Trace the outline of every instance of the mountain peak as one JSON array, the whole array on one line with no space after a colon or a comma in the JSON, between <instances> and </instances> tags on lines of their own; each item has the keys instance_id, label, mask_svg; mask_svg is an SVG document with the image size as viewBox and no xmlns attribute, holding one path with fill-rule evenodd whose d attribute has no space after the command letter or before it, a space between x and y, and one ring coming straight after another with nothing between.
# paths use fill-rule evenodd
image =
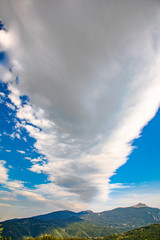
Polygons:
<instances>
[{"instance_id":1,"label":"mountain peak","mask_svg":"<svg viewBox=\"0 0 160 240\"><path fill-rule=\"evenodd\" d=\"M84 214L93 213L93 211L89 210L85 210L78 213L79 214Z\"/></svg>"},{"instance_id":2,"label":"mountain peak","mask_svg":"<svg viewBox=\"0 0 160 240\"><path fill-rule=\"evenodd\" d=\"M142 203L137 203L139 204L132 206L132 207L136 208L149 207L147 205Z\"/></svg>"}]
</instances>

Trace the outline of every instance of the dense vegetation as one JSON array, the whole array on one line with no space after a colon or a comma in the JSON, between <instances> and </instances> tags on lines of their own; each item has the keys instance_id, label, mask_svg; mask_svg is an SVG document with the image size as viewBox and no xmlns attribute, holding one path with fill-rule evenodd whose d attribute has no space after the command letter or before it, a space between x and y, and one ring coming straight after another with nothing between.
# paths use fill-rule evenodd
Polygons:
<instances>
[{"instance_id":1,"label":"dense vegetation","mask_svg":"<svg viewBox=\"0 0 160 240\"><path fill-rule=\"evenodd\" d=\"M119 240L123 239L130 240L160 240L160 224L153 224L151 225L130 231L120 235L115 235L109 236L104 238L104 240Z\"/></svg>"},{"instance_id":2,"label":"dense vegetation","mask_svg":"<svg viewBox=\"0 0 160 240\"><path fill-rule=\"evenodd\" d=\"M2 229L0 224L0 240L11 240L11 237L6 238L8 237L4 237L2 236L3 228Z\"/></svg>"},{"instance_id":3,"label":"dense vegetation","mask_svg":"<svg viewBox=\"0 0 160 240\"><path fill-rule=\"evenodd\" d=\"M1 236L0 235L0 240L11 240L11 237L7 237L9 238Z\"/></svg>"},{"instance_id":4,"label":"dense vegetation","mask_svg":"<svg viewBox=\"0 0 160 240\"><path fill-rule=\"evenodd\" d=\"M3 230L3 227L2 229L0 224L0 240L1 238L1 234Z\"/></svg>"},{"instance_id":5,"label":"dense vegetation","mask_svg":"<svg viewBox=\"0 0 160 240\"><path fill-rule=\"evenodd\" d=\"M144 227L127 232L123 234L107 236L108 237L94 238L70 238L73 240L86 240L90 239L109 240L145 240L160 240L160 224L152 224L152 225ZM31 238L27 238L27 240L59 240L58 238L50 236L43 236L41 237ZM63 239L66 240L68 239Z\"/></svg>"},{"instance_id":6,"label":"dense vegetation","mask_svg":"<svg viewBox=\"0 0 160 240\"><path fill-rule=\"evenodd\" d=\"M3 235L7 237L11 236L12 240L21 240L25 237L23 236L30 236L35 237L42 234L47 234L45 233L51 234L51 232L49 230L54 228L54 225L49 222L41 222L40 220L34 219L21 219L21 221L17 220L4 221L6 222L2 223L3 227Z\"/></svg>"},{"instance_id":7,"label":"dense vegetation","mask_svg":"<svg viewBox=\"0 0 160 240\"><path fill-rule=\"evenodd\" d=\"M34 219L30 218L32 219L21 219L21 221L17 220L11 221L7 221L3 223L4 231L5 232L3 232L6 237L11 236L13 240L19 240L23 239L24 236L30 236L35 237L37 236L46 234L54 236L60 238L70 238L74 236L83 238L88 237L103 237L111 234L123 232L122 230L110 227L106 227L95 224L89 223L82 221L72 222L72 220L70 219L58 221L56 220L43 221L39 219Z\"/></svg>"}]
</instances>

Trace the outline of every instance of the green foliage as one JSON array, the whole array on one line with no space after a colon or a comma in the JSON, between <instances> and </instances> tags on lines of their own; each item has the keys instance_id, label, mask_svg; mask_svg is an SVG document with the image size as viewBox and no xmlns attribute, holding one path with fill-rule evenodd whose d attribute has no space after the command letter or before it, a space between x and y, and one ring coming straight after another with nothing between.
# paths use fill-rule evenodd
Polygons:
<instances>
[{"instance_id":1,"label":"green foliage","mask_svg":"<svg viewBox=\"0 0 160 240\"><path fill-rule=\"evenodd\" d=\"M20 240L24 239L24 236L30 236L34 237L38 236L42 234L46 234L46 233L50 232L50 230L54 228L54 224L46 221L42 222L40 220L34 219L23 219L19 220L14 220L6 221L2 223L4 229L3 231L3 235L7 237L10 237L11 235L12 240Z\"/></svg>"},{"instance_id":2,"label":"green foliage","mask_svg":"<svg viewBox=\"0 0 160 240\"><path fill-rule=\"evenodd\" d=\"M0 240L11 240L11 237L7 238L7 237L0 236Z\"/></svg>"},{"instance_id":3,"label":"green foliage","mask_svg":"<svg viewBox=\"0 0 160 240\"><path fill-rule=\"evenodd\" d=\"M1 223L0 226L0 236L1 236L3 229L2 227L1 229Z\"/></svg>"},{"instance_id":4,"label":"green foliage","mask_svg":"<svg viewBox=\"0 0 160 240\"><path fill-rule=\"evenodd\" d=\"M54 237L49 235L45 235L41 237L31 238L33 237L29 238L24 239L26 240L62 240L61 238ZM64 238L63 240L88 240L88 238Z\"/></svg>"},{"instance_id":5,"label":"green foliage","mask_svg":"<svg viewBox=\"0 0 160 240\"><path fill-rule=\"evenodd\" d=\"M31 238L33 237L29 238L26 238L26 240L60 240L60 238L55 237L47 235L45 235L41 237Z\"/></svg>"},{"instance_id":6,"label":"green foliage","mask_svg":"<svg viewBox=\"0 0 160 240\"><path fill-rule=\"evenodd\" d=\"M160 224L153 224L151 225L130 231L120 235L115 235L109 236L104 238L104 240L136 240L160 240Z\"/></svg>"},{"instance_id":7,"label":"green foliage","mask_svg":"<svg viewBox=\"0 0 160 240\"><path fill-rule=\"evenodd\" d=\"M11 237L6 238L8 237L4 237L2 236L3 228L0 228L0 240L11 240ZM0 225L1 227L1 223Z\"/></svg>"},{"instance_id":8,"label":"green foliage","mask_svg":"<svg viewBox=\"0 0 160 240\"><path fill-rule=\"evenodd\" d=\"M1 233L2 235L3 228L0 227L0 240L2 239ZM0 224L0 226L1 226L1 225Z\"/></svg>"},{"instance_id":9,"label":"green foliage","mask_svg":"<svg viewBox=\"0 0 160 240\"><path fill-rule=\"evenodd\" d=\"M152 225L144 227L127 232L123 234L122 234L111 235L106 237L102 237L96 238L98 237L86 238L77 238L79 237L71 238L66 239L68 238L62 239L65 240L102 240L160 240L160 224L152 224ZM27 238L27 240L60 240L60 238L55 237L46 235L46 236L39 237L33 238Z\"/></svg>"},{"instance_id":10,"label":"green foliage","mask_svg":"<svg viewBox=\"0 0 160 240\"><path fill-rule=\"evenodd\" d=\"M4 236L8 237L11 236L13 240L20 240L24 239L24 237L30 236L35 237L47 234L50 235L60 238L69 238L76 237L80 238L91 237L103 237L112 234L116 233L120 233L123 231L121 230L116 228L104 226L101 226L97 224L93 223L94 224L84 221L74 222L68 221L70 220L58 221L57 220L51 221L43 221L39 219L35 219L34 218L30 219L16 220L11 221L7 221L3 223L4 231Z\"/></svg>"},{"instance_id":11,"label":"green foliage","mask_svg":"<svg viewBox=\"0 0 160 240\"><path fill-rule=\"evenodd\" d=\"M67 226L66 231L71 237L87 238L92 237L102 237L119 232L117 229L109 227L106 226L106 227L95 224L84 222L77 222L79 223L74 223L70 225Z\"/></svg>"}]
</instances>

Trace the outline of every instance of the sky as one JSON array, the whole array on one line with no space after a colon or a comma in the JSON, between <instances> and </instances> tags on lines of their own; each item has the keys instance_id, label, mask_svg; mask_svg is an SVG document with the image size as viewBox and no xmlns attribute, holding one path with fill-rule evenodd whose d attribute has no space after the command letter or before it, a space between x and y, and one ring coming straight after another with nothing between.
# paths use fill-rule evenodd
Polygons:
<instances>
[{"instance_id":1,"label":"sky","mask_svg":"<svg viewBox=\"0 0 160 240\"><path fill-rule=\"evenodd\" d=\"M121 207L131 206L141 201L150 206L160 208L160 153L159 149L160 137L160 11L160 0L123 0L119 1L111 0L81 0L45 0L0 0L0 214L1 220L22 217L27 217L64 209L76 211L90 209L96 212Z\"/></svg>"}]
</instances>

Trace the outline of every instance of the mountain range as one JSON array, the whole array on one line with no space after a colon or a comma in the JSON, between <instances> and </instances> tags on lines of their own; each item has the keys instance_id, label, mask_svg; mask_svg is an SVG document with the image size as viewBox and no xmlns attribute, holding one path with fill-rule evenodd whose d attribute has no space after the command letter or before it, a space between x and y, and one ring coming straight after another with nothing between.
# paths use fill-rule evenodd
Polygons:
<instances>
[{"instance_id":1,"label":"mountain range","mask_svg":"<svg viewBox=\"0 0 160 240\"><path fill-rule=\"evenodd\" d=\"M85 211L78 212L78 213L66 210L64 211L58 211L42 215L40 215L28 218L18 219L13 219L1 222L3 229L3 236L7 237L11 236L12 240L21 240L29 236L36 237L45 234L49 234L58 237L62 238L79 237L102 237L116 233L119 234L129 230L148 225L154 223L158 223L160 220L160 209L146 206L145 204L140 203L132 207L117 208L112 210L95 213L89 210Z\"/></svg>"}]
</instances>

